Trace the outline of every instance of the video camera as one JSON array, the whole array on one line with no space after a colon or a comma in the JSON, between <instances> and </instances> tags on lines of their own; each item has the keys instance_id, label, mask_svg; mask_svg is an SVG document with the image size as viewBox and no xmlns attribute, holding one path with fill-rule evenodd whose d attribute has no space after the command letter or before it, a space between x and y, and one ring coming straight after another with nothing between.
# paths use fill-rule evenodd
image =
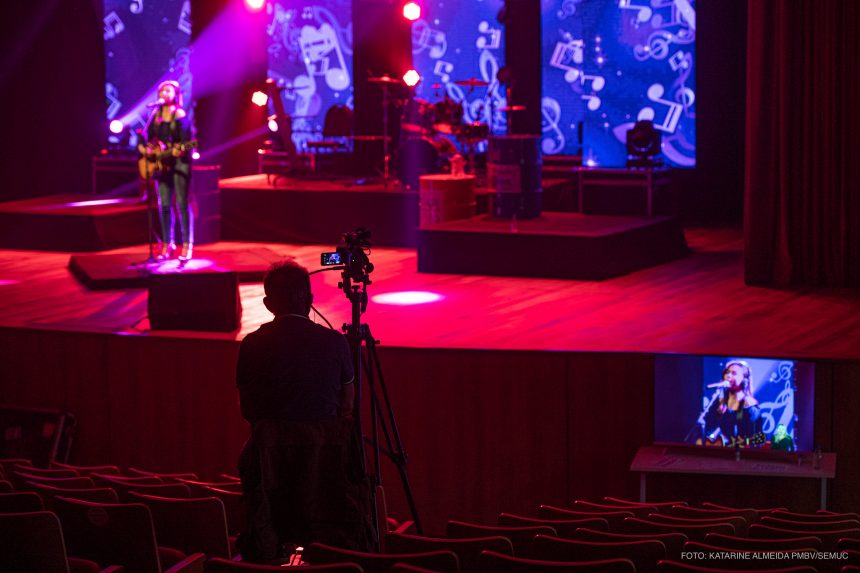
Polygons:
<instances>
[{"instance_id":1,"label":"video camera","mask_svg":"<svg viewBox=\"0 0 860 573\"><path fill-rule=\"evenodd\" d=\"M355 282L360 282L366 285L371 283L368 276L375 268L368 258L371 245L370 240L371 232L365 228L359 228L354 231L343 233L345 245L337 247L335 252L321 252L321 266L343 266L343 275L344 283Z\"/></svg>"}]
</instances>

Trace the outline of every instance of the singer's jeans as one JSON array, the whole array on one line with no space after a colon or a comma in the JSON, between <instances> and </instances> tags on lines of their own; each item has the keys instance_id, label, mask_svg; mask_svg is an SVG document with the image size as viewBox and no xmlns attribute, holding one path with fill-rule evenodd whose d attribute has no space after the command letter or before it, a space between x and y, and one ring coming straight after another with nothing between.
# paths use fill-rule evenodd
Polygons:
<instances>
[{"instance_id":1,"label":"singer's jeans","mask_svg":"<svg viewBox=\"0 0 860 573\"><path fill-rule=\"evenodd\" d=\"M193 245L193 216L189 204L189 192L191 172L191 164L184 162L177 162L171 170L158 180L158 189L159 209L162 234L162 241L166 244L175 244L174 217L172 209L172 197L175 196L176 206L178 210L182 235L182 244Z\"/></svg>"}]
</instances>

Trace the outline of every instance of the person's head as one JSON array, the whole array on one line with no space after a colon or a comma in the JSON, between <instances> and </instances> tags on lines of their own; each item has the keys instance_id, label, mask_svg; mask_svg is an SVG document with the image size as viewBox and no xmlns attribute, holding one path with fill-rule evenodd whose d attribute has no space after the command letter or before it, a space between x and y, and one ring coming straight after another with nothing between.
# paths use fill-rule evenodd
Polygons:
<instances>
[{"instance_id":1,"label":"person's head","mask_svg":"<svg viewBox=\"0 0 860 573\"><path fill-rule=\"evenodd\" d=\"M294 261L288 260L272 264L264 279L264 306L276 316L288 314L297 314L305 316L309 314L313 298L308 271L303 267Z\"/></svg>"},{"instance_id":2,"label":"person's head","mask_svg":"<svg viewBox=\"0 0 860 573\"><path fill-rule=\"evenodd\" d=\"M183 107L182 92L178 82L172 80L168 80L160 83L158 87L158 98L164 100L166 105L175 105L179 107Z\"/></svg>"},{"instance_id":3,"label":"person's head","mask_svg":"<svg viewBox=\"0 0 860 573\"><path fill-rule=\"evenodd\" d=\"M751 391L751 369L746 361L738 360L728 362L723 371L723 380L730 382L730 391L735 392L742 390L749 392Z\"/></svg>"}]
</instances>

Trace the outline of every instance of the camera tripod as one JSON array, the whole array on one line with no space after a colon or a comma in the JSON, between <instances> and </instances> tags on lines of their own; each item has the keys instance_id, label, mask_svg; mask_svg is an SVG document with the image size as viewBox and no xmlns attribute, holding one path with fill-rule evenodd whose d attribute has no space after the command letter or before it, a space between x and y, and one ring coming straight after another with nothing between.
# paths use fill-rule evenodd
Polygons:
<instances>
[{"instance_id":1,"label":"camera tripod","mask_svg":"<svg viewBox=\"0 0 860 573\"><path fill-rule=\"evenodd\" d=\"M343 252L350 252L346 263L338 268L342 269L342 280L339 285L351 303L351 322L341 327L351 347L355 377L354 425L361 444L370 444L373 454L373 469L371 487L371 503L374 527L379 528L379 520L376 493L378 487L382 485L381 468L381 458L383 454L396 465L417 534L424 534L406 469L407 456L400 437L394 412L389 397L377 351L378 342L373 336L368 325L361 323L361 317L367 306L367 285L371 282L368 275L374 269L362 247L369 244L364 242L369 233L357 240L358 233L345 235L348 246ZM370 436L365 438L362 425L362 402L365 383L368 391ZM363 475L368 475L367 468L366 450L362 448L361 462ZM385 532L376 530L376 540ZM385 439L385 449L381 443L381 439Z\"/></svg>"}]
</instances>

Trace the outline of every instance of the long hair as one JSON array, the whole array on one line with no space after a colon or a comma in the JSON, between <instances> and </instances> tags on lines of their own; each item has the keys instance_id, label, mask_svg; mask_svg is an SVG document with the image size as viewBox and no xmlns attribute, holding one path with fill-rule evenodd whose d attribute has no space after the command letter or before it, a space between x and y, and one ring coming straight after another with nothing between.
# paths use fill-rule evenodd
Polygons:
<instances>
[{"instance_id":1,"label":"long hair","mask_svg":"<svg viewBox=\"0 0 860 573\"><path fill-rule=\"evenodd\" d=\"M165 80L159 84L156 91L160 92L162 88L166 85L171 85L174 89L176 94L175 103L178 107L184 109L183 96L182 90L179 83L174 80Z\"/></svg>"},{"instance_id":2,"label":"long hair","mask_svg":"<svg viewBox=\"0 0 860 573\"><path fill-rule=\"evenodd\" d=\"M752 390L752 373L749 364L743 360L734 360L727 363L723 371L723 378L727 374L732 366L738 366L742 368L743 376L742 387L744 391L751 392Z\"/></svg>"}]
</instances>

